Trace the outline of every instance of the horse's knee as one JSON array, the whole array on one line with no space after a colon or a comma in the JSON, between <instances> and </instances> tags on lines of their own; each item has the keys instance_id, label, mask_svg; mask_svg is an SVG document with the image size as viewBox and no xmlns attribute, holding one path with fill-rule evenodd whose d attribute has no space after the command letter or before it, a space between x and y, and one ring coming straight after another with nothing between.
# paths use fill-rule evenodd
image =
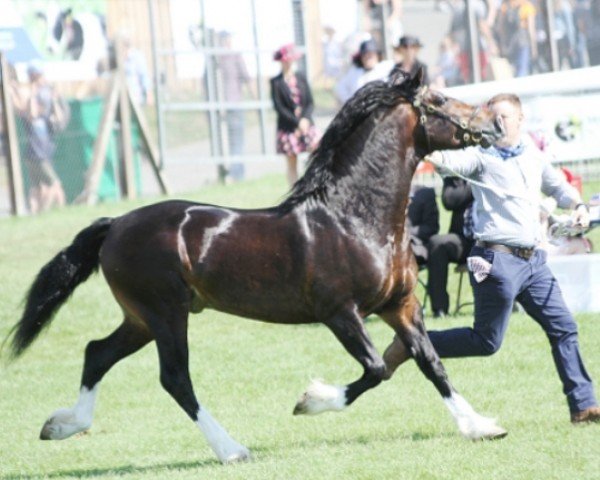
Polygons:
<instances>
[{"instance_id":1,"label":"horse's knee","mask_svg":"<svg viewBox=\"0 0 600 480\"><path fill-rule=\"evenodd\" d=\"M383 359L379 358L379 359L369 363L365 369L365 376L371 378L374 382L379 383L384 380L386 380L390 377L388 369Z\"/></svg>"}]
</instances>

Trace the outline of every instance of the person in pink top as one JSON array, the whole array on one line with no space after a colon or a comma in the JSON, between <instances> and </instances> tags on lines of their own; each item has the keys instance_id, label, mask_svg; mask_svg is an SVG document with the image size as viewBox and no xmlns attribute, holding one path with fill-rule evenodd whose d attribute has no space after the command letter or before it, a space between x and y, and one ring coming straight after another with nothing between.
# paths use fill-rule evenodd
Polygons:
<instances>
[{"instance_id":1,"label":"person in pink top","mask_svg":"<svg viewBox=\"0 0 600 480\"><path fill-rule=\"evenodd\" d=\"M287 163L287 178L290 185L294 184L298 178L297 157L301 152L312 151L318 140L319 135L312 118L314 106L312 94L307 80L304 74L295 70L295 62L303 55L298 52L293 44L286 44L274 53L274 60L281 63L281 73L270 80L272 99L277 115L276 152L286 155Z\"/></svg>"}]
</instances>

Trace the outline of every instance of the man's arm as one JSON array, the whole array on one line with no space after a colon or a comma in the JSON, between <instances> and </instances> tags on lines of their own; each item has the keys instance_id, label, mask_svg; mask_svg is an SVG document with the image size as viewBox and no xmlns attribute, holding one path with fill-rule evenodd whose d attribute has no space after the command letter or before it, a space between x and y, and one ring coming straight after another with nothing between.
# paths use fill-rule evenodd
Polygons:
<instances>
[{"instance_id":1,"label":"man's arm","mask_svg":"<svg viewBox=\"0 0 600 480\"><path fill-rule=\"evenodd\" d=\"M565 209L573 209L578 204L583 202L578 191L566 181L564 175L551 165L548 161L544 161L542 172L542 183L541 188L543 193L554 198L557 202L558 207Z\"/></svg>"},{"instance_id":2,"label":"man's arm","mask_svg":"<svg viewBox=\"0 0 600 480\"><path fill-rule=\"evenodd\" d=\"M479 153L479 147L469 147L469 148L458 150L451 150L435 151L424 158L435 166L436 170L443 176L458 176L471 177L482 171L482 159Z\"/></svg>"},{"instance_id":3,"label":"man's arm","mask_svg":"<svg viewBox=\"0 0 600 480\"><path fill-rule=\"evenodd\" d=\"M590 221L589 210L587 206L583 201L579 193L573 186L568 183L563 175L548 162L545 162L542 173L542 192L547 195L553 197L557 202L558 207L573 210L572 220L574 224L586 228L589 226Z\"/></svg>"}]
</instances>

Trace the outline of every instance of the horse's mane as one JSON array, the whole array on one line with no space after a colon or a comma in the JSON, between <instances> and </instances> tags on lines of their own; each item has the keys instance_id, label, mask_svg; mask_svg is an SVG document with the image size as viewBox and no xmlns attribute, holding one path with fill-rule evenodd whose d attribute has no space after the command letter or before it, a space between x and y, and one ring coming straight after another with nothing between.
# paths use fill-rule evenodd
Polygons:
<instances>
[{"instance_id":1,"label":"horse's mane","mask_svg":"<svg viewBox=\"0 0 600 480\"><path fill-rule=\"evenodd\" d=\"M358 159L354 156L336 156L336 151L352 134L359 127L375 112L389 109L397 105L400 99L409 97L412 93L406 86L408 75L400 70L395 69L391 74L389 81L376 81L368 83L356 92L354 96L346 102L327 128L317 148L309 157L309 162L306 172L294 185L288 196L280 206L286 210L290 209L310 198L324 201L327 197L328 187L347 172L349 166Z\"/></svg>"}]
</instances>

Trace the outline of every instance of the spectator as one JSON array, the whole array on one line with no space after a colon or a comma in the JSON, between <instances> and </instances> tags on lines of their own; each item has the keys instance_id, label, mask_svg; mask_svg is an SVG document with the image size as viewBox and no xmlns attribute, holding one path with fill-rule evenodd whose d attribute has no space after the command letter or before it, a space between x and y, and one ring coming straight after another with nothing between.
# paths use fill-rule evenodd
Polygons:
<instances>
[{"instance_id":1,"label":"spectator","mask_svg":"<svg viewBox=\"0 0 600 480\"><path fill-rule=\"evenodd\" d=\"M531 75L532 63L538 58L535 23L536 10L533 4L528 0L503 0L496 21L501 54L509 60L515 71L515 77Z\"/></svg>"},{"instance_id":2,"label":"spectator","mask_svg":"<svg viewBox=\"0 0 600 480\"><path fill-rule=\"evenodd\" d=\"M400 38L397 45L394 47L400 59L396 66L405 72L409 73L412 78L422 67L423 71L423 84L428 86L429 82L428 69L426 64L422 62L418 59L419 52L423 45L417 37L407 35Z\"/></svg>"},{"instance_id":3,"label":"spectator","mask_svg":"<svg viewBox=\"0 0 600 480\"><path fill-rule=\"evenodd\" d=\"M486 106L502 120L505 133L490 149L471 147L463 150L434 152L429 158L439 171L459 174L481 183L471 185L477 207L474 228L476 242L467 261L474 293L475 315L473 327L428 332L430 340L441 358L491 355L499 349L505 334L514 301L518 300L528 314L538 322L545 332L550 344L556 368L566 396L572 423L600 422L600 412L591 379L586 370L579 350L577 325L566 305L556 281L546 262L547 253L537 247L541 237L538 205L540 191L555 198L561 208L573 209L573 223L585 227L589 225L589 212L578 193L552 166L549 158L521 134L523 117L520 99L514 94L499 94L489 100ZM398 365L408 357L402 346L395 343L396 352L386 352L386 358ZM388 365L392 370L396 365Z\"/></svg>"},{"instance_id":4,"label":"spectator","mask_svg":"<svg viewBox=\"0 0 600 480\"><path fill-rule=\"evenodd\" d=\"M569 0L554 0L554 39L555 37L558 53L559 70L564 67L570 68L574 68L576 63L576 52L577 42L575 24L573 9Z\"/></svg>"},{"instance_id":5,"label":"spectator","mask_svg":"<svg viewBox=\"0 0 600 480\"><path fill-rule=\"evenodd\" d=\"M149 74L146 60L143 53L138 48L134 47L130 35L124 34L122 37L124 68L125 77L133 101L140 105L153 105L153 99L152 82Z\"/></svg>"},{"instance_id":6,"label":"spectator","mask_svg":"<svg viewBox=\"0 0 600 480\"><path fill-rule=\"evenodd\" d=\"M557 69L574 68L583 66L585 55L579 30L580 19L576 22L576 12L572 5L570 0L550 0L552 4L553 19L552 28L553 40L557 49ZM532 0L537 13L535 17L537 50L538 54L532 65L534 73L544 73L552 71L552 57L547 24L547 0ZM582 12L578 8L577 15L581 16Z\"/></svg>"},{"instance_id":7,"label":"spectator","mask_svg":"<svg viewBox=\"0 0 600 480\"><path fill-rule=\"evenodd\" d=\"M430 238L439 232L439 213L435 195L435 190L432 188L413 185L410 193L407 217L408 221L407 225L410 236L411 246L419 265L426 265L428 258L428 254L427 245Z\"/></svg>"},{"instance_id":8,"label":"spectator","mask_svg":"<svg viewBox=\"0 0 600 480\"><path fill-rule=\"evenodd\" d=\"M448 234L435 235L429 240L428 251L428 291L431 301L431 309L435 318L445 317L449 311L449 296L447 292L448 269L450 263L464 264L468 253L473 245L473 241L471 227L472 223L471 210L473 197L469 183L457 177L444 177L441 197L443 206L452 213L450 226Z\"/></svg>"},{"instance_id":9,"label":"spectator","mask_svg":"<svg viewBox=\"0 0 600 480\"><path fill-rule=\"evenodd\" d=\"M458 52L457 56L459 68L461 73L462 83L471 83L473 79L473 73L471 67L471 47L469 41L469 21L466 6L466 0L448 0L441 4L440 8L449 10L451 14L451 21L449 35L458 47ZM488 0L487 4L484 0L474 0L472 5L477 26L477 38L479 50L479 64L483 80L488 79L489 55L497 55L497 48L494 41L489 20L494 18L496 10L493 4L494 0Z\"/></svg>"},{"instance_id":10,"label":"spectator","mask_svg":"<svg viewBox=\"0 0 600 480\"><path fill-rule=\"evenodd\" d=\"M23 121L26 137L26 146L25 161L28 170L30 186L28 194L28 202L31 213L36 213L44 211L55 206L61 207L65 205L66 199L62 185L53 165L53 157L55 150L55 135L57 131L65 127L68 119L68 111L65 103L51 85L46 81L42 64L36 60L28 65L29 88L27 94L13 84L13 100L15 109Z\"/></svg>"},{"instance_id":11,"label":"spectator","mask_svg":"<svg viewBox=\"0 0 600 480\"><path fill-rule=\"evenodd\" d=\"M587 49L589 60L589 65L592 66L600 65L600 1L594 0L591 3L589 15L587 16L587 20L585 30Z\"/></svg>"},{"instance_id":12,"label":"spectator","mask_svg":"<svg viewBox=\"0 0 600 480\"><path fill-rule=\"evenodd\" d=\"M402 33L402 20L401 22L402 12L403 0L362 0L364 8L365 18L365 29L379 45L383 45L386 38L398 38ZM384 38L384 28L387 33ZM387 17L384 16L387 12Z\"/></svg>"},{"instance_id":13,"label":"spectator","mask_svg":"<svg viewBox=\"0 0 600 480\"><path fill-rule=\"evenodd\" d=\"M376 42L372 38L362 42L359 47L359 51L353 57L352 64L350 68L337 84L335 89L335 93L337 98L341 104L345 103L358 89L370 81L379 80L387 78L395 64L391 61L381 61L381 52Z\"/></svg>"},{"instance_id":14,"label":"spectator","mask_svg":"<svg viewBox=\"0 0 600 480\"><path fill-rule=\"evenodd\" d=\"M334 28L330 26L325 26L323 30L324 32L322 49L323 47L323 75L328 84L329 88L341 75L344 62L343 47L336 37L336 33Z\"/></svg>"},{"instance_id":15,"label":"spectator","mask_svg":"<svg viewBox=\"0 0 600 480\"><path fill-rule=\"evenodd\" d=\"M244 86L248 91L251 97L255 97L255 93L252 88L252 82L242 55L232 51L232 36L230 32L222 31L218 36L220 47L231 51L216 56L218 70L220 75L222 98L225 102L232 104L238 104L244 99ZM225 116L227 127L228 152L230 156L237 157L244 153L245 111L232 105L226 109ZM234 181L241 181L245 177L244 164L238 160L231 163L228 170L229 178Z\"/></svg>"},{"instance_id":16,"label":"spectator","mask_svg":"<svg viewBox=\"0 0 600 480\"><path fill-rule=\"evenodd\" d=\"M312 114L314 107L312 94L305 76L301 73L295 71L294 64L301 56L292 43L283 46L274 53L274 60L281 63L281 73L270 80L272 101L277 114L277 153L285 154L287 162L287 178L290 186L294 184L298 178L297 163L297 155L302 152L311 151L315 146L318 140L318 133L312 119Z\"/></svg>"},{"instance_id":17,"label":"spectator","mask_svg":"<svg viewBox=\"0 0 600 480\"><path fill-rule=\"evenodd\" d=\"M463 83L459 66L458 56L461 50L451 36L445 36L440 45L440 50L438 60L436 64L434 77L432 83L437 88L442 88L456 86Z\"/></svg>"},{"instance_id":18,"label":"spectator","mask_svg":"<svg viewBox=\"0 0 600 480\"><path fill-rule=\"evenodd\" d=\"M586 34L586 26L590 16L590 3L586 0L575 0L574 8L573 12L576 32L576 43L575 68L580 68L586 66L588 61L587 55Z\"/></svg>"}]
</instances>

